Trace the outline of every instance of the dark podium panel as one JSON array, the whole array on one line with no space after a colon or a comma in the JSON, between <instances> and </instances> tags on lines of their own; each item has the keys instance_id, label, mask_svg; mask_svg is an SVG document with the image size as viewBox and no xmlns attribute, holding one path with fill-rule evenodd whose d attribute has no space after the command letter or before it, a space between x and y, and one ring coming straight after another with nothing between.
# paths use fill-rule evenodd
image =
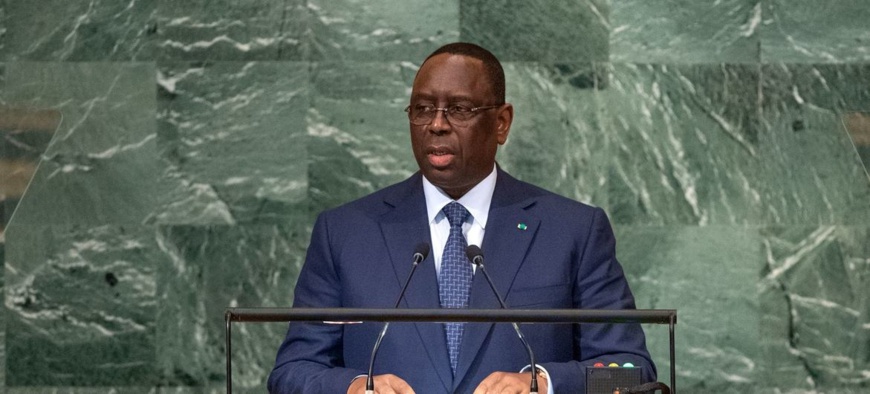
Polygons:
<instances>
[{"instance_id":1,"label":"dark podium panel","mask_svg":"<svg viewBox=\"0 0 870 394\"><path fill-rule=\"evenodd\" d=\"M675 394L675 339L674 330L677 319L677 310L593 310L571 309L537 309L533 310L511 309L368 309L346 308L228 308L225 313L226 339L227 394L232 394L232 322L239 322L345 322L349 323L364 322L426 322L435 323L458 322L501 323L544 323L559 324L582 323L612 323L667 324L669 328L670 372L670 391Z\"/></svg>"}]
</instances>

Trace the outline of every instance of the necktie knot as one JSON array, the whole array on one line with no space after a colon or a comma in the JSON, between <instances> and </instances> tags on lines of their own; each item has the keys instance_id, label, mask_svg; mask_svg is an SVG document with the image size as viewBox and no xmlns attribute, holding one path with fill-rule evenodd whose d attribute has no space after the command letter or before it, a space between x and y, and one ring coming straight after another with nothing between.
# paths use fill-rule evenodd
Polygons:
<instances>
[{"instance_id":1,"label":"necktie knot","mask_svg":"<svg viewBox=\"0 0 870 394\"><path fill-rule=\"evenodd\" d=\"M464 206L457 202L453 201L446 205L442 210L447 218L449 222L451 227L461 226L467 218L469 214L468 210Z\"/></svg>"}]
</instances>

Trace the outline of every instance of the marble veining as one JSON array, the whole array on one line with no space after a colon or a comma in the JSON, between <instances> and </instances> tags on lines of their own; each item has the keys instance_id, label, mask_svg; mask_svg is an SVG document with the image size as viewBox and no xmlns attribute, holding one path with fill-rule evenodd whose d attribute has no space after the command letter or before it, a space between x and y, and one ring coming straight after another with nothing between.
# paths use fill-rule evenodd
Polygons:
<instances>
[{"instance_id":1,"label":"marble veining","mask_svg":"<svg viewBox=\"0 0 870 394\"><path fill-rule=\"evenodd\" d=\"M531 180L537 185L584 202L606 207L607 201L604 185L607 181L604 175L610 149L604 136L600 131L603 122L599 115L600 103L596 96L596 89L601 87L600 74L592 63L580 63L553 65L519 62L507 62L505 66L507 82L507 100L514 105L515 117L507 143L497 155L498 163L513 175L522 179Z\"/></svg>"},{"instance_id":2,"label":"marble veining","mask_svg":"<svg viewBox=\"0 0 870 394\"><path fill-rule=\"evenodd\" d=\"M765 264L757 289L764 310L762 336L768 340L762 342L766 360L765 371L771 386L783 385L811 390L865 386L870 382L870 361L866 356L870 350L870 308L867 282L870 278L870 261L867 257L869 235L865 227L826 226L822 227L791 228L771 227L762 232Z\"/></svg>"},{"instance_id":3,"label":"marble veining","mask_svg":"<svg viewBox=\"0 0 870 394\"><path fill-rule=\"evenodd\" d=\"M764 203L761 190L766 180L759 175L764 159L758 152L758 127L757 112L748 105L757 100L756 88L759 75L754 67L735 65L708 66L703 65L614 65L603 68L608 82L601 89L603 130L612 153L608 160L608 205L615 221L621 223L674 224L757 224L757 215Z\"/></svg>"},{"instance_id":4,"label":"marble veining","mask_svg":"<svg viewBox=\"0 0 870 394\"><path fill-rule=\"evenodd\" d=\"M308 241L306 222L307 213L303 211L288 225L186 226L161 226L156 241L161 253L167 257L158 268L158 299L162 300L157 309L157 363L161 385L172 386L203 385L223 381L225 373L223 361L224 339L223 309L229 306L246 307L269 305L291 305L292 291ZM286 323L237 325L234 329L234 380L240 387L261 388L274 360L274 344L281 341L286 331Z\"/></svg>"},{"instance_id":5,"label":"marble veining","mask_svg":"<svg viewBox=\"0 0 870 394\"><path fill-rule=\"evenodd\" d=\"M870 111L860 112L847 112L842 115L843 127L849 135L856 152L861 160L864 167L865 172L868 176L868 180L870 180Z\"/></svg>"},{"instance_id":6,"label":"marble veining","mask_svg":"<svg viewBox=\"0 0 870 394\"><path fill-rule=\"evenodd\" d=\"M0 17L5 27L5 34L0 34L0 58L12 61L136 61L153 60L155 55L154 40L157 30L155 18L156 0L127 0L119 1L97 0L51 0L35 2L19 0L5 1L5 18Z\"/></svg>"},{"instance_id":7,"label":"marble veining","mask_svg":"<svg viewBox=\"0 0 870 394\"><path fill-rule=\"evenodd\" d=\"M167 190L161 197L161 206L152 216L157 223L197 224L230 224L250 222L279 222L305 201L307 185L306 167L307 147L304 115L309 104L307 83L308 65L303 63L245 62L224 62L202 66L183 63L163 66L156 75L159 92L158 132Z\"/></svg>"},{"instance_id":8,"label":"marble veining","mask_svg":"<svg viewBox=\"0 0 870 394\"><path fill-rule=\"evenodd\" d=\"M639 308L678 309L676 352L678 388L679 392L764 392L752 390L762 384L764 377L758 373L765 363L759 350L760 306L754 290L762 266L761 241L757 229L739 226L665 226L629 225L614 228L622 249L617 249L617 256L623 265ZM668 381L668 330L666 326L645 326L649 348L658 367L659 380Z\"/></svg>"},{"instance_id":9,"label":"marble veining","mask_svg":"<svg viewBox=\"0 0 870 394\"><path fill-rule=\"evenodd\" d=\"M802 63L866 63L870 58L870 31L866 27L866 22L870 16L870 9L863 0L843 0L825 3L824 9L819 9L819 3L809 0L765 0L760 3L764 6L761 28L761 61L767 63L779 62ZM819 28L824 29L824 34L819 34Z\"/></svg>"},{"instance_id":10,"label":"marble veining","mask_svg":"<svg viewBox=\"0 0 870 394\"><path fill-rule=\"evenodd\" d=\"M157 15L159 35L157 41L161 59L182 60L303 60L305 56L305 36L307 27L304 0L283 1L257 0L234 1L228 0L214 1L196 0L179 2L160 0Z\"/></svg>"},{"instance_id":11,"label":"marble veining","mask_svg":"<svg viewBox=\"0 0 870 394\"><path fill-rule=\"evenodd\" d=\"M18 203L24 195L30 182L36 171L42 157L60 124L62 113L53 109L17 108L0 104L0 186L0 233L0 238L14 215Z\"/></svg>"},{"instance_id":12,"label":"marble veining","mask_svg":"<svg viewBox=\"0 0 870 394\"><path fill-rule=\"evenodd\" d=\"M0 3L0 54L4 54L6 46L6 37L8 30L6 26L6 6L5 2ZM2 56L0 56L0 62L6 59Z\"/></svg>"},{"instance_id":13,"label":"marble veining","mask_svg":"<svg viewBox=\"0 0 870 394\"><path fill-rule=\"evenodd\" d=\"M308 25L311 30L309 45L310 59L316 61L417 61L425 57L433 47L459 40L459 1L434 2L423 0L405 0L400 7L392 0L309 0L307 4L309 15Z\"/></svg>"},{"instance_id":14,"label":"marble veining","mask_svg":"<svg viewBox=\"0 0 870 394\"><path fill-rule=\"evenodd\" d=\"M57 131L42 156L30 187L16 210L15 221L22 224L71 224L140 223L153 206L151 190L156 182L154 112L153 66L143 63L15 63L7 67L7 83L2 95L8 106L60 112L61 119ZM55 198L60 193L70 198Z\"/></svg>"},{"instance_id":15,"label":"marble veining","mask_svg":"<svg viewBox=\"0 0 870 394\"><path fill-rule=\"evenodd\" d=\"M307 115L309 154L310 213L314 214L407 178L417 169L410 150L410 141L407 117L403 110L408 104L410 89L417 66L409 63L365 63L353 66L336 63L318 63L312 73L313 90L312 106Z\"/></svg>"},{"instance_id":16,"label":"marble veining","mask_svg":"<svg viewBox=\"0 0 870 394\"><path fill-rule=\"evenodd\" d=\"M460 35L463 40L480 44L488 48L503 61L571 62L594 61L605 61L609 58L608 19L610 8L605 0L585 0L573 2L558 1L554 2L511 0L459 1L461 22Z\"/></svg>"},{"instance_id":17,"label":"marble veining","mask_svg":"<svg viewBox=\"0 0 870 394\"><path fill-rule=\"evenodd\" d=\"M768 163L763 170L770 181L765 188L764 194L768 202L764 210L769 223L798 224L810 221L825 224L849 224L862 225L870 222L870 187L865 170L841 119L844 112L870 105L870 94L859 81L866 80L870 72L867 65L819 66L781 64L764 66L761 92L763 99L761 108L763 132L759 143Z\"/></svg>"},{"instance_id":18,"label":"marble veining","mask_svg":"<svg viewBox=\"0 0 870 394\"><path fill-rule=\"evenodd\" d=\"M106 226L83 229L72 226L12 226L7 233L5 292L7 358L16 361L7 365L7 384L11 386L32 385L60 386L89 384L150 385L156 383L155 374L154 319L157 302L155 274L156 262L160 257L147 229Z\"/></svg>"},{"instance_id":19,"label":"marble veining","mask_svg":"<svg viewBox=\"0 0 870 394\"><path fill-rule=\"evenodd\" d=\"M4 308L0 308L0 318L4 323L0 329L0 387L6 387L6 370L7 366L6 337L6 330L7 312L5 306L5 290L6 286L5 275L5 269L0 272L0 284L2 284L4 291L0 294L0 298L3 302ZM5 231L0 237L0 261L5 265L6 257L5 259L6 249Z\"/></svg>"},{"instance_id":20,"label":"marble veining","mask_svg":"<svg viewBox=\"0 0 870 394\"><path fill-rule=\"evenodd\" d=\"M868 124L868 10L864 0L776 0L542 1L500 0L435 2L375 0L122 0L0 0L0 165L5 212L17 211L0 241L4 308L0 328L0 393L223 393L223 310L228 306L288 306L316 213L403 179L416 171L404 112L421 58L444 42L463 40L486 45L503 60L516 116L508 142L498 154L499 164L519 178L605 209L614 225L620 257L640 308L678 308L677 367L680 393L865 393L869 387L870 313L868 306L870 195ZM235 392L260 394L286 324L235 325ZM667 380L667 328L650 324L645 331L662 380Z\"/></svg>"},{"instance_id":21,"label":"marble veining","mask_svg":"<svg viewBox=\"0 0 870 394\"><path fill-rule=\"evenodd\" d=\"M700 2L680 0L649 1L643 0L621 0L611 2L610 25L610 60L614 62L665 63L755 63L759 61L759 32L762 28L763 10L761 0L721 0L713 2Z\"/></svg>"}]
</instances>

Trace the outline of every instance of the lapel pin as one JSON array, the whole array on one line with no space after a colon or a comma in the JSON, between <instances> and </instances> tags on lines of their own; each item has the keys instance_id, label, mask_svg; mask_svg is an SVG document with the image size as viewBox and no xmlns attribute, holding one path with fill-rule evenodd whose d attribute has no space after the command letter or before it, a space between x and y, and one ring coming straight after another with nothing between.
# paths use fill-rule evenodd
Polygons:
<instances>
[{"instance_id":1,"label":"lapel pin","mask_svg":"<svg viewBox=\"0 0 870 394\"><path fill-rule=\"evenodd\" d=\"M525 223L518 223L517 228L524 231L527 230L528 227L527 226Z\"/></svg>"}]
</instances>

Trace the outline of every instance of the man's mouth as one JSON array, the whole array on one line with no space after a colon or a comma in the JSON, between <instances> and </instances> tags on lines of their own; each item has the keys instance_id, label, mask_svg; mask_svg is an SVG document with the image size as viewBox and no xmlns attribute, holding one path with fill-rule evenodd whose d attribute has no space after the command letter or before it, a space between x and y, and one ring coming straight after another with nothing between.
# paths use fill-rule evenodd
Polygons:
<instances>
[{"instance_id":1,"label":"man's mouth","mask_svg":"<svg viewBox=\"0 0 870 394\"><path fill-rule=\"evenodd\" d=\"M453 160L455 155L448 149L444 148L434 148L430 149L427 155L429 162L432 166L437 168L441 167L445 167L449 165Z\"/></svg>"}]
</instances>

